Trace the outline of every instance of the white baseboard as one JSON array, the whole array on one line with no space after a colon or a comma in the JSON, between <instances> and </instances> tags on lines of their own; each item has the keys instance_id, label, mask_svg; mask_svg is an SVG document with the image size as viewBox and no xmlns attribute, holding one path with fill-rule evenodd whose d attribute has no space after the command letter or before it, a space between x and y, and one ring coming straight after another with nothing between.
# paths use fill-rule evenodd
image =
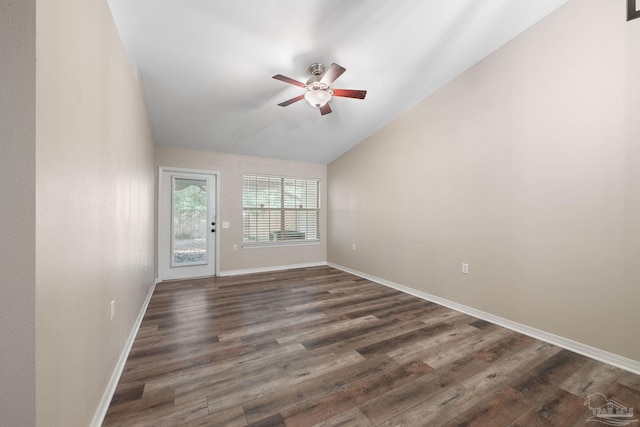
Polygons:
<instances>
[{"instance_id":1,"label":"white baseboard","mask_svg":"<svg viewBox=\"0 0 640 427\"><path fill-rule=\"evenodd\" d=\"M541 330L513 321L479 310L449 300L426 293L373 276L332 263L327 263L329 266L395 289L422 299L442 305L457 311L461 312L537 339L625 370L640 376L640 362L630 359L578 342Z\"/></svg>"},{"instance_id":2,"label":"white baseboard","mask_svg":"<svg viewBox=\"0 0 640 427\"><path fill-rule=\"evenodd\" d=\"M325 262L319 262L315 263L310 263L290 265L267 267L262 267L249 269L235 270L221 271L219 275L221 276L229 276L245 274L260 273L293 269L300 268L306 268L324 266L328 264Z\"/></svg>"},{"instance_id":3,"label":"white baseboard","mask_svg":"<svg viewBox=\"0 0 640 427\"><path fill-rule=\"evenodd\" d=\"M91 427L100 427L103 422L114 394L124 368L129 354L152 296L157 282L155 282L151 287L140 311L123 349L102 397L100 403L91 423Z\"/></svg>"}]
</instances>

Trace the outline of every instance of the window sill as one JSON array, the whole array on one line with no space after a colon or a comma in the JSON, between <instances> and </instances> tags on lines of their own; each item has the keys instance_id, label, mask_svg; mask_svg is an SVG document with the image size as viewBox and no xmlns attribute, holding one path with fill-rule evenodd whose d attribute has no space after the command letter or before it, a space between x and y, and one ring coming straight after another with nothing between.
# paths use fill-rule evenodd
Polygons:
<instances>
[{"instance_id":1,"label":"window sill","mask_svg":"<svg viewBox=\"0 0 640 427\"><path fill-rule=\"evenodd\" d=\"M318 240L314 241L292 241L278 242L278 243L270 241L271 242L257 243L243 243L242 247L245 249L264 248L286 247L295 246L306 246L319 245L321 242Z\"/></svg>"}]
</instances>

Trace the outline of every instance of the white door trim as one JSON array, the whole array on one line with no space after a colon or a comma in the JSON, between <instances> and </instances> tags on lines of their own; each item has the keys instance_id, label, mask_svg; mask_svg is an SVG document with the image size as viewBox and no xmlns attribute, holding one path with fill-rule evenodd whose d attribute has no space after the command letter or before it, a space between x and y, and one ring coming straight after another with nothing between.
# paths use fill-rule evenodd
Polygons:
<instances>
[{"instance_id":1,"label":"white door trim","mask_svg":"<svg viewBox=\"0 0 640 427\"><path fill-rule=\"evenodd\" d=\"M156 246L157 272L158 282L165 280L161 275L167 262L167 258L162 256L160 249L160 239L170 231L162 229L163 222L167 213L162 207L162 203L164 200L166 190L162 185L162 176L164 172L183 173L189 174L210 175L215 176L215 200L216 222L216 232L214 233L215 271L215 276L220 276L220 238L221 222L219 217L220 207L220 171L210 170L160 166L158 170L157 183L158 187L156 207L157 213L157 233Z\"/></svg>"}]
</instances>

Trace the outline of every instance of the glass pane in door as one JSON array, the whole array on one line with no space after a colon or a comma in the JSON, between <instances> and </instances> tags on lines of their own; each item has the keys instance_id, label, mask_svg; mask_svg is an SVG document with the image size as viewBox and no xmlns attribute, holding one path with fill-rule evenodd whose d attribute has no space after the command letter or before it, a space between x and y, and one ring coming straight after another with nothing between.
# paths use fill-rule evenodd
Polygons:
<instances>
[{"instance_id":1,"label":"glass pane in door","mask_svg":"<svg viewBox=\"0 0 640 427\"><path fill-rule=\"evenodd\" d=\"M171 263L172 267L207 264L207 180L173 177L172 205L172 256Z\"/></svg>"}]
</instances>

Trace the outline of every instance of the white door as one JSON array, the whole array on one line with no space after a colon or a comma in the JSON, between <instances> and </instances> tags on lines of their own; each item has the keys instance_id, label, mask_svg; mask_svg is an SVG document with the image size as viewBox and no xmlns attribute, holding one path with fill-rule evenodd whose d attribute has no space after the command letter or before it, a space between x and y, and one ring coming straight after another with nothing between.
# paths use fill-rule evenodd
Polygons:
<instances>
[{"instance_id":1,"label":"white door","mask_svg":"<svg viewBox=\"0 0 640 427\"><path fill-rule=\"evenodd\" d=\"M168 280L212 276L216 275L217 244L216 233L216 196L217 174L213 172L195 171L180 169L160 168L158 220L158 263L160 280Z\"/></svg>"}]
</instances>

